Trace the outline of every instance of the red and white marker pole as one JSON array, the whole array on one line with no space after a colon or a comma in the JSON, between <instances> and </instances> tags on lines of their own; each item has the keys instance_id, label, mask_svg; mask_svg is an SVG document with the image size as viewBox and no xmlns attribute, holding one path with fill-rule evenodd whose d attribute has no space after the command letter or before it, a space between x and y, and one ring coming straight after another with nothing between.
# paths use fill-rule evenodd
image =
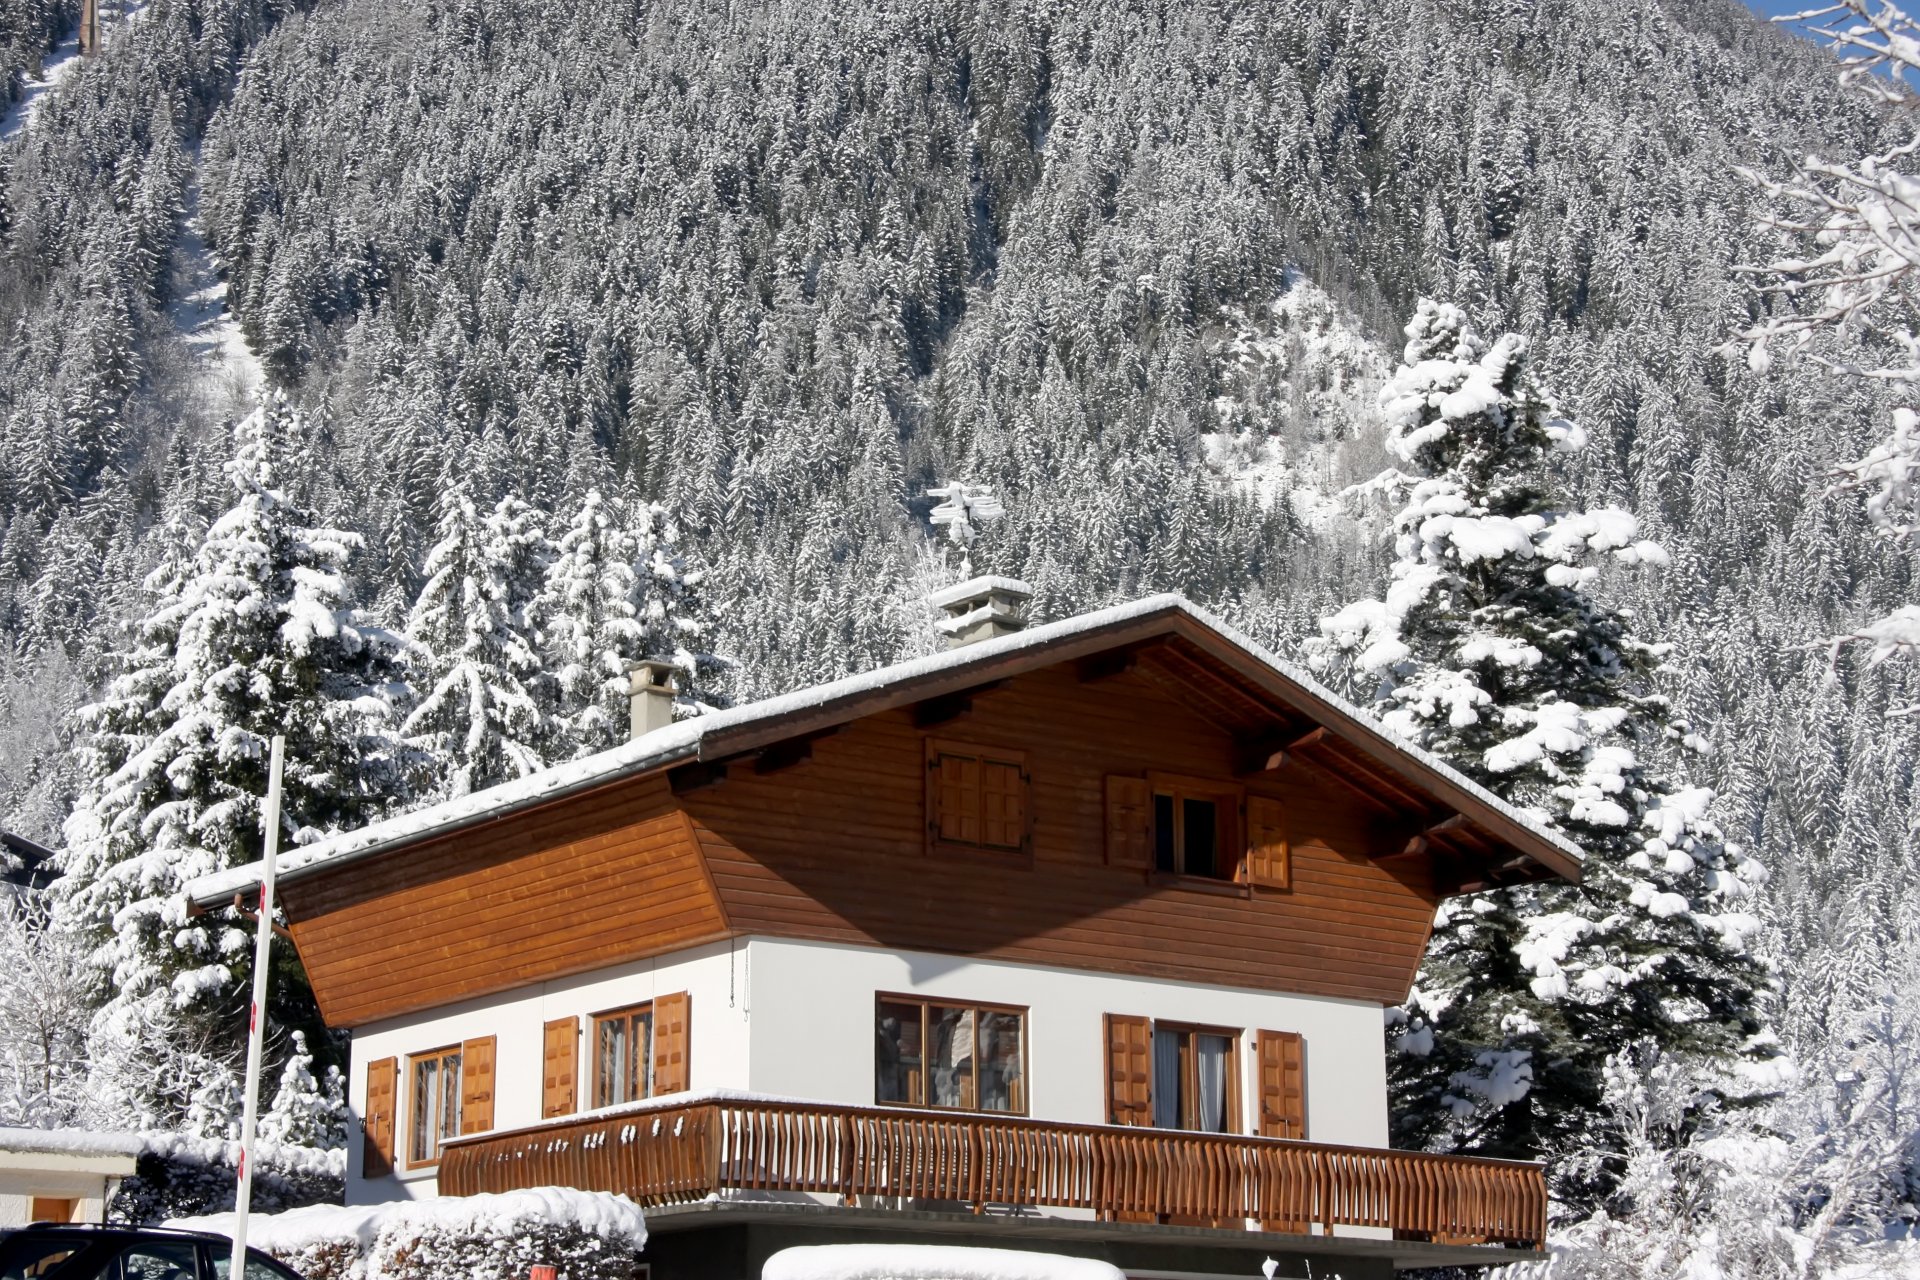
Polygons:
<instances>
[{"instance_id":1,"label":"red and white marker pole","mask_svg":"<svg viewBox=\"0 0 1920 1280\"><path fill-rule=\"evenodd\" d=\"M277 852L279 840L284 738L276 734L271 743L269 781L263 820L264 854L257 922L243 1116L229 1280L244 1280L246 1272L247 1229L250 1204L264 1030L264 1013L272 932Z\"/></svg>"}]
</instances>

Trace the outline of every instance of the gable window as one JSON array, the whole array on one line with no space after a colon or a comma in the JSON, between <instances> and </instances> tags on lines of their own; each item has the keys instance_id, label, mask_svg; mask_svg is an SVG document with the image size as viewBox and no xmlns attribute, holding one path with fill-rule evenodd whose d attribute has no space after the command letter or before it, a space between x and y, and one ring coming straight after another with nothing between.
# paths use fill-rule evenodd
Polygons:
<instances>
[{"instance_id":1,"label":"gable window","mask_svg":"<svg viewBox=\"0 0 1920 1280\"><path fill-rule=\"evenodd\" d=\"M931 852L950 850L1016 854L1029 852L1029 777L1025 752L932 739L926 740L928 837Z\"/></svg>"},{"instance_id":2,"label":"gable window","mask_svg":"<svg viewBox=\"0 0 1920 1280\"><path fill-rule=\"evenodd\" d=\"M1239 837L1240 790L1234 786L1171 775L1149 775L1154 868L1158 873L1214 879L1231 882L1240 879L1243 849Z\"/></svg>"},{"instance_id":3,"label":"gable window","mask_svg":"<svg viewBox=\"0 0 1920 1280\"><path fill-rule=\"evenodd\" d=\"M438 1162L440 1143L460 1134L462 1094L462 1052L457 1046L412 1056L409 1060L409 1128L408 1163L415 1166Z\"/></svg>"},{"instance_id":4,"label":"gable window","mask_svg":"<svg viewBox=\"0 0 1920 1280\"><path fill-rule=\"evenodd\" d=\"M649 1003L595 1016L594 1023L595 1067L594 1106L605 1106L641 1100L654 1095L654 1030L653 1005Z\"/></svg>"},{"instance_id":5,"label":"gable window","mask_svg":"<svg viewBox=\"0 0 1920 1280\"><path fill-rule=\"evenodd\" d=\"M1025 1084L1025 1010L1011 1007L925 1000L904 996L881 995L876 998L875 1098L877 1103L1021 1114L1027 1111Z\"/></svg>"}]
</instances>

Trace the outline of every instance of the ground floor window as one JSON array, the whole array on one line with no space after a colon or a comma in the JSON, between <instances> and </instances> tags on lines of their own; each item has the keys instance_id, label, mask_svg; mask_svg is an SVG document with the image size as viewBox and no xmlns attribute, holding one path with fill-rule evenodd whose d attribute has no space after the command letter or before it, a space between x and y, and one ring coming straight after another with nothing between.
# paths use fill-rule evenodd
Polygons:
<instances>
[{"instance_id":1,"label":"ground floor window","mask_svg":"<svg viewBox=\"0 0 1920 1280\"><path fill-rule=\"evenodd\" d=\"M1022 1114L1027 1110L1025 1083L1025 1009L880 994L876 1000L876 1031L875 1096L878 1103Z\"/></svg>"},{"instance_id":2,"label":"ground floor window","mask_svg":"<svg viewBox=\"0 0 1920 1280\"><path fill-rule=\"evenodd\" d=\"M413 1056L409 1060L410 1094L410 1131L408 1157L410 1166L437 1163L441 1143L460 1133L462 1089L462 1054L458 1046Z\"/></svg>"}]
</instances>

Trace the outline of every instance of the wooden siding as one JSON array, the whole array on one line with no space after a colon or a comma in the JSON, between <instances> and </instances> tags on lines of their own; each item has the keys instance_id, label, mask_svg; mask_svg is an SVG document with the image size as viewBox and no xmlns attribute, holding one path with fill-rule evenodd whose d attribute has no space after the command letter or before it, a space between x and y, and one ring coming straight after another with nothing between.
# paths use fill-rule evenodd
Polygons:
<instances>
[{"instance_id":1,"label":"wooden siding","mask_svg":"<svg viewBox=\"0 0 1920 1280\"><path fill-rule=\"evenodd\" d=\"M290 887L283 898L298 949L328 1024L346 1027L646 956L662 954L726 935L726 920L666 781L658 776L626 782L363 862Z\"/></svg>"},{"instance_id":2,"label":"wooden siding","mask_svg":"<svg viewBox=\"0 0 1920 1280\"><path fill-rule=\"evenodd\" d=\"M940 737L1026 752L1031 779L1032 864L958 850L925 854L925 732L906 708L869 716L814 744L809 762L766 775L736 766L726 782L682 797L735 931L1022 961L1241 987L1396 1002L1404 998L1424 947L1436 899L1425 859L1371 860L1390 846L1393 814L1316 773L1288 768L1246 779L1247 792L1278 802L1285 823L1292 886L1281 892L1205 882L1173 882L1109 863L1107 776L1168 770L1232 783L1239 758L1235 737L1156 680L1135 672L1084 684L1069 666L1024 675L973 697L971 711L939 729Z\"/></svg>"}]
</instances>

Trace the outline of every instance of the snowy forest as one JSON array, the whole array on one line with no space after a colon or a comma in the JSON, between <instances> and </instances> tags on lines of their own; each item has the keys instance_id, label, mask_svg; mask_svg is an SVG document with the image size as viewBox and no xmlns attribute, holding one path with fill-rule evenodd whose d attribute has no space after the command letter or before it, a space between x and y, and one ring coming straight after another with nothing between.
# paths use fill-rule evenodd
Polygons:
<instances>
[{"instance_id":1,"label":"snowy forest","mask_svg":"<svg viewBox=\"0 0 1920 1280\"><path fill-rule=\"evenodd\" d=\"M1158 591L1181 591L1581 842L1594 869L1582 894L1508 890L1445 909L1415 999L1390 1020L1398 1145L1551 1159L1561 1277L1873 1275L1920 1214L1920 803L1913 411L1920 256L1901 15L1861 0L1814 32L1774 28L1732 0L893 0L862 5L480 0L156 0L107 6L104 51L76 57L77 0L3 0L0 31L0 827L59 852L47 908L14 908L0 941L0 1013L0 1125L92 1125L231 1137L251 944L238 917L184 915L185 880L257 857L268 736L288 735L286 839L300 842L605 749L625 734L625 664L652 656L681 666L683 715L869 669L936 646L926 594L955 578L926 491L954 479L991 487L1006 509L972 548L974 567L1028 581L1043 620ZM292 960L277 986L270 1137L338 1147L346 1044L324 1031Z\"/></svg>"}]
</instances>

